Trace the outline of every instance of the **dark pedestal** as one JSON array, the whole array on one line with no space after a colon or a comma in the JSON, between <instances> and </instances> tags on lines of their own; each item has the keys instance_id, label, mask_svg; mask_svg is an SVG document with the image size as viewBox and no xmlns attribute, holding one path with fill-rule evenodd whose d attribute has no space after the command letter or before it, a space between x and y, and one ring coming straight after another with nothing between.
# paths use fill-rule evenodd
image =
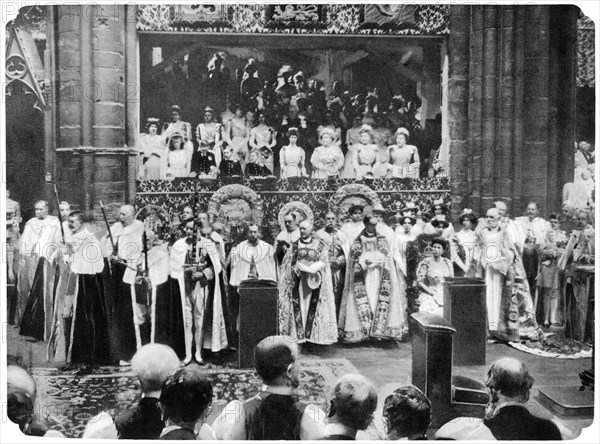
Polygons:
<instances>
[{"instance_id":1,"label":"dark pedestal","mask_svg":"<svg viewBox=\"0 0 600 444\"><path fill-rule=\"evenodd\" d=\"M487 333L485 287L485 283L482 279L458 277L460 278L446 278L444 285L444 317L457 330L454 336L453 359L453 364L459 366L486 365L486 349Z\"/></svg>"},{"instance_id":2,"label":"dark pedestal","mask_svg":"<svg viewBox=\"0 0 600 444\"><path fill-rule=\"evenodd\" d=\"M572 284L573 294L568 296L567 307L567 323L565 333L566 336L580 341L594 343L594 312L595 302L594 285L595 271L593 265L579 265L574 268L572 279Z\"/></svg>"},{"instance_id":3,"label":"dark pedestal","mask_svg":"<svg viewBox=\"0 0 600 444\"><path fill-rule=\"evenodd\" d=\"M452 362L451 358L452 342L452 336L456 331L449 322L441 317L425 313L416 313L411 315L410 320L413 333L412 338L412 384L419 388L430 399L432 406L432 427L438 427L446 422L448 409L452 399Z\"/></svg>"},{"instance_id":4,"label":"dark pedestal","mask_svg":"<svg viewBox=\"0 0 600 444\"><path fill-rule=\"evenodd\" d=\"M242 282L239 287L239 317L240 321L239 328L238 365L241 368L254 368L254 348L261 340L269 336L276 335L278 330L277 286L275 282L258 280L247 280Z\"/></svg>"},{"instance_id":5,"label":"dark pedestal","mask_svg":"<svg viewBox=\"0 0 600 444\"><path fill-rule=\"evenodd\" d=\"M594 392L590 390L582 390L577 386L552 386L548 387L539 387L539 397L541 402L557 413L562 417L588 417L593 418L594 414Z\"/></svg>"}]
</instances>

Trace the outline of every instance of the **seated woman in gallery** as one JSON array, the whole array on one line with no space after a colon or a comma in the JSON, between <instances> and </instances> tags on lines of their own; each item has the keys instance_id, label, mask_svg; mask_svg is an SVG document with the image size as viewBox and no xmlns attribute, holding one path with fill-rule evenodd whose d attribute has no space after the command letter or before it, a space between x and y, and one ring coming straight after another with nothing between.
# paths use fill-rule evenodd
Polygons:
<instances>
[{"instance_id":1,"label":"seated woman in gallery","mask_svg":"<svg viewBox=\"0 0 600 444\"><path fill-rule=\"evenodd\" d=\"M283 179L294 177L308 177L305 165L305 150L296 144L298 139L299 133L298 129L292 127L287 131L286 136L289 141L289 145L285 146L281 149L279 154L280 176Z\"/></svg>"},{"instance_id":2,"label":"seated woman in gallery","mask_svg":"<svg viewBox=\"0 0 600 444\"><path fill-rule=\"evenodd\" d=\"M449 259L442 257L442 253L447 247L447 242L441 238L434 238L431 242L431 255L422 260L418 265L416 273L420 292L418 300L420 306L418 311L436 314L442 316L443 312L443 283L445 278L454 276L453 265Z\"/></svg>"},{"instance_id":3,"label":"seated woman in gallery","mask_svg":"<svg viewBox=\"0 0 600 444\"><path fill-rule=\"evenodd\" d=\"M330 110L326 110L323 117L323 122L318 126L317 131L320 135L324 129L328 129L332 131L333 137L332 144L339 147L341 145L341 141L342 131L339 125L338 121L333 118L333 114Z\"/></svg>"},{"instance_id":4,"label":"seated woman in gallery","mask_svg":"<svg viewBox=\"0 0 600 444\"><path fill-rule=\"evenodd\" d=\"M248 159L248 143L250 135L250 128L247 123L244 110L241 104L235 105L235 114L226 124L223 139L229 146L232 149L234 158L240 161L243 169Z\"/></svg>"},{"instance_id":5,"label":"seated woman in gallery","mask_svg":"<svg viewBox=\"0 0 600 444\"><path fill-rule=\"evenodd\" d=\"M244 174L247 177L264 177L273 176L272 173L265 164L261 161L260 156L257 151L252 151L249 156L249 160L245 167Z\"/></svg>"},{"instance_id":6,"label":"seated woman in gallery","mask_svg":"<svg viewBox=\"0 0 600 444\"><path fill-rule=\"evenodd\" d=\"M392 178L419 178L420 161L418 151L416 146L406 144L410 135L408 130L405 128L399 128L395 134L396 144L392 145L388 148L390 155L390 161L392 165Z\"/></svg>"},{"instance_id":7,"label":"seated woman in gallery","mask_svg":"<svg viewBox=\"0 0 600 444\"><path fill-rule=\"evenodd\" d=\"M271 174L274 167L274 158L273 149L276 144L276 131L271 126L267 125L267 116L264 110L258 113L259 124L250 130L249 145L253 153L257 154L259 162L265 165Z\"/></svg>"},{"instance_id":8,"label":"seated woman in gallery","mask_svg":"<svg viewBox=\"0 0 600 444\"><path fill-rule=\"evenodd\" d=\"M167 148L163 137L158 133L160 124L158 118L148 118L146 127L147 133L141 136L139 142L139 151L142 158L142 162L140 170L140 180L159 180L164 178L164 159L167 154Z\"/></svg>"},{"instance_id":9,"label":"seated woman in gallery","mask_svg":"<svg viewBox=\"0 0 600 444\"><path fill-rule=\"evenodd\" d=\"M320 145L315 149L311 158L311 163L313 167L312 176L313 179L325 179L338 176L344 164L344 156L339 146L335 145L334 142L335 133L329 128L325 128L320 132L319 139Z\"/></svg>"},{"instance_id":10,"label":"seated woman in gallery","mask_svg":"<svg viewBox=\"0 0 600 444\"><path fill-rule=\"evenodd\" d=\"M190 173L191 161L189 150L184 149L183 137L178 133L174 133L170 138L168 154L164 157L166 165L165 170L166 178L169 179L180 177L188 177Z\"/></svg>"},{"instance_id":11,"label":"seated woman in gallery","mask_svg":"<svg viewBox=\"0 0 600 444\"><path fill-rule=\"evenodd\" d=\"M373 167L377 158L377 146L372 143L372 128L364 124L360 131L360 141L358 145L354 150L354 163L355 179L361 179L365 177L373 177Z\"/></svg>"}]
</instances>

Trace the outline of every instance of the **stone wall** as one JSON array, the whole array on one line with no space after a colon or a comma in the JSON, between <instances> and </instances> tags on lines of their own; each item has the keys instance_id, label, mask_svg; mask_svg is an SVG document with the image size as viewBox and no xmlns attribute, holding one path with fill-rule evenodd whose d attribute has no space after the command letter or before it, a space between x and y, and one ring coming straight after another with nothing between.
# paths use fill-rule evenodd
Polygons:
<instances>
[{"instance_id":1,"label":"stone wall","mask_svg":"<svg viewBox=\"0 0 600 444\"><path fill-rule=\"evenodd\" d=\"M451 163L450 170L453 211L458 213L462 207L469 207L480 213L498 199L506 201L512 214L519 216L530 199L539 202L544 214L560 208L562 186L572 174L574 130L576 20L580 9L570 6L452 6L451 11L449 44L449 84L448 89Z\"/></svg>"}]
</instances>

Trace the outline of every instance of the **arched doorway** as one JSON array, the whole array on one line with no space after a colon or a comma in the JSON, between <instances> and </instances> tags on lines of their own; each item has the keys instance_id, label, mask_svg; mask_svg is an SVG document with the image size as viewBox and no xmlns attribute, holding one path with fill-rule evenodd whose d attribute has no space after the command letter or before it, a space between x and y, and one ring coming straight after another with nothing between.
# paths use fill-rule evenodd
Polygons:
<instances>
[{"instance_id":1,"label":"arched doorway","mask_svg":"<svg viewBox=\"0 0 600 444\"><path fill-rule=\"evenodd\" d=\"M45 168L44 143L44 113L36 106L38 99L28 86L19 81L14 81L6 87L5 95L6 103L6 145L7 151L6 182L12 198L20 203L24 222L33 216L33 208L35 201L44 197L44 172Z\"/></svg>"}]
</instances>

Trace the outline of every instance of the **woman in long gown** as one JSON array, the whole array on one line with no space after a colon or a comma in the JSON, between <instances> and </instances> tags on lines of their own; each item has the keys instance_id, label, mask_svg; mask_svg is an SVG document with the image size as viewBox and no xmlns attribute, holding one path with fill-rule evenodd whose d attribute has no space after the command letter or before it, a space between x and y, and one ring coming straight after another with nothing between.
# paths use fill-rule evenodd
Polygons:
<instances>
[{"instance_id":1,"label":"woman in long gown","mask_svg":"<svg viewBox=\"0 0 600 444\"><path fill-rule=\"evenodd\" d=\"M259 124L250 130L249 145L254 153L255 151L259 157L260 163L263 163L272 173L274 166L274 156L273 149L276 144L276 131L266 123L267 116L263 110L258 115Z\"/></svg>"},{"instance_id":2,"label":"woman in long gown","mask_svg":"<svg viewBox=\"0 0 600 444\"><path fill-rule=\"evenodd\" d=\"M248 159L248 142L250 135L250 129L247 124L244 111L241 105L237 105L235 108L235 115L225 124L225 130L224 139L228 146L232 147L234 158L239 160L243 170Z\"/></svg>"},{"instance_id":3,"label":"woman in long gown","mask_svg":"<svg viewBox=\"0 0 600 444\"><path fill-rule=\"evenodd\" d=\"M166 159L166 165L165 169L167 178L188 177L190 173L191 159L189 152L185 149L181 135L176 133L172 135L169 144L169 150Z\"/></svg>"},{"instance_id":4,"label":"woman in long gown","mask_svg":"<svg viewBox=\"0 0 600 444\"><path fill-rule=\"evenodd\" d=\"M389 147L388 150L390 154L390 161L392 165L392 178L418 178L419 176L420 161L417 147L413 145L407 145L407 141L410 135L408 130L405 128L400 128L395 132L396 144Z\"/></svg>"},{"instance_id":5,"label":"woman in long gown","mask_svg":"<svg viewBox=\"0 0 600 444\"><path fill-rule=\"evenodd\" d=\"M419 263L416 273L417 277L417 281L420 288L419 303L419 311L435 314L443 316L443 284L446 277L453 277L454 274L452 262L448 259L441 256L446 246L446 241L441 238L434 238L431 243L432 255L426 258Z\"/></svg>"},{"instance_id":6,"label":"woman in long gown","mask_svg":"<svg viewBox=\"0 0 600 444\"><path fill-rule=\"evenodd\" d=\"M158 134L159 126L159 120L155 118L149 118L147 121L147 133L141 137L139 142L140 146L139 150L142 157L142 167L140 173L141 180L158 180L163 179L165 174L164 169L164 158L167 154L166 146L164 141L164 137Z\"/></svg>"},{"instance_id":7,"label":"woman in long gown","mask_svg":"<svg viewBox=\"0 0 600 444\"><path fill-rule=\"evenodd\" d=\"M340 176L345 179L355 179L356 175L353 162L357 145L360 141L360 133L362 126L362 117L357 115L354 119L354 126L347 131L346 136L346 141L347 151L345 157L344 167Z\"/></svg>"},{"instance_id":8,"label":"woman in long gown","mask_svg":"<svg viewBox=\"0 0 600 444\"><path fill-rule=\"evenodd\" d=\"M296 145L298 139L299 133L296 128L290 128L286 134L290 144L281 149L279 155L280 173L280 177L284 179L292 177L308 177L305 165L305 151L300 146Z\"/></svg>"},{"instance_id":9,"label":"woman in long gown","mask_svg":"<svg viewBox=\"0 0 600 444\"><path fill-rule=\"evenodd\" d=\"M460 231L456 232L456 238L465 251L465 259L464 263L465 269L465 277L473 277L475 274L475 267L477 236L475 233L474 228L477 224L477 218L470 209L464 209L458 219L458 220L462 227Z\"/></svg>"},{"instance_id":10,"label":"woman in long gown","mask_svg":"<svg viewBox=\"0 0 600 444\"><path fill-rule=\"evenodd\" d=\"M364 125L360 131L360 142L354 150L354 162L353 160L355 175L355 179L361 179L365 177L373 177L373 167L377 158L377 154L378 150L376 145L372 143L371 127Z\"/></svg>"},{"instance_id":11,"label":"woman in long gown","mask_svg":"<svg viewBox=\"0 0 600 444\"><path fill-rule=\"evenodd\" d=\"M311 164L313 165L312 178L315 179L326 179L330 177L338 176L340 171L343 167L344 157L340 148L334 144L335 133L330 129L327 128L322 130L319 136L319 141L321 145L315 149L311 157Z\"/></svg>"},{"instance_id":12,"label":"woman in long gown","mask_svg":"<svg viewBox=\"0 0 600 444\"><path fill-rule=\"evenodd\" d=\"M171 137L177 132L183 139L184 148L190 153L190 158L193 151L192 132L192 128L190 123L181 120L181 108L177 105L173 105L171 108L171 117L172 121L164 126L162 133L165 143L165 145L169 145Z\"/></svg>"}]
</instances>

